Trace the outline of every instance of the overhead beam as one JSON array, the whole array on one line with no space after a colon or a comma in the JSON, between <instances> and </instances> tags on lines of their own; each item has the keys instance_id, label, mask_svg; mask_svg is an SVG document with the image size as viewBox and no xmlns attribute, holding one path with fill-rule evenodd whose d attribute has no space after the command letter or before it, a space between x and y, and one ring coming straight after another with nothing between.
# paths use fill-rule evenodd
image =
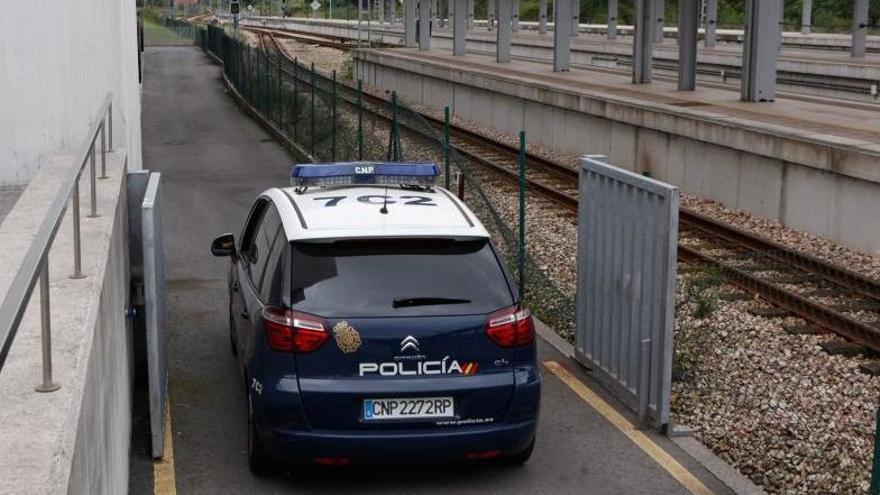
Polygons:
<instances>
[{"instance_id":1,"label":"overhead beam","mask_svg":"<svg viewBox=\"0 0 880 495\"><path fill-rule=\"evenodd\" d=\"M863 57L866 53L866 39L868 19L869 4L868 0L855 0L852 33L852 48L851 55L854 57Z\"/></svg>"},{"instance_id":2,"label":"overhead beam","mask_svg":"<svg viewBox=\"0 0 880 495\"><path fill-rule=\"evenodd\" d=\"M743 73L741 83L741 100L754 102L775 101L775 94L777 61L780 42L780 35L779 24L781 17L781 2L761 0L746 0L746 8L743 50Z\"/></svg>"},{"instance_id":3,"label":"overhead beam","mask_svg":"<svg viewBox=\"0 0 880 495\"><path fill-rule=\"evenodd\" d=\"M654 0L655 16L655 26L653 35L654 37L654 42L659 43L663 42L664 36L663 28L665 24L665 0Z\"/></svg>"},{"instance_id":4,"label":"overhead beam","mask_svg":"<svg viewBox=\"0 0 880 495\"><path fill-rule=\"evenodd\" d=\"M696 88L696 72L699 19L699 0L679 0L678 25L679 58L678 71L678 90L683 91L690 91Z\"/></svg>"},{"instance_id":5,"label":"overhead beam","mask_svg":"<svg viewBox=\"0 0 880 495\"><path fill-rule=\"evenodd\" d=\"M653 41L656 21L655 14L655 0L635 0L635 32L633 46L632 83L637 84L646 84L651 82Z\"/></svg>"},{"instance_id":6,"label":"overhead beam","mask_svg":"<svg viewBox=\"0 0 880 495\"><path fill-rule=\"evenodd\" d=\"M553 68L554 72L566 72L570 70L570 46L572 22L572 4L579 0L556 0L554 14L554 37Z\"/></svg>"},{"instance_id":7,"label":"overhead beam","mask_svg":"<svg viewBox=\"0 0 880 495\"><path fill-rule=\"evenodd\" d=\"M515 32L519 31L520 9L520 0L513 0L512 3L511 31Z\"/></svg>"},{"instance_id":8,"label":"overhead beam","mask_svg":"<svg viewBox=\"0 0 880 495\"><path fill-rule=\"evenodd\" d=\"M453 22L454 12L454 0L446 0L447 14L447 22L449 23Z\"/></svg>"},{"instance_id":9,"label":"overhead beam","mask_svg":"<svg viewBox=\"0 0 880 495\"><path fill-rule=\"evenodd\" d=\"M806 35L811 33L812 23L812 0L803 0L802 7L802 12L801 33Z\"/></svg>"},{"instance_id":10,"label":"overhead beam","mask_svg":"<svg viewBox=\"0 0 880 495\"><path fill-rule=\"evenodd\" d=\"M496 13L497 9L496 4L496 0L487 0L487 30L492 31L496 22Z\"/></svg>"},{"instance_id":11,"label":"overhead beam","mask_svg":"<svg viewBox=\"0 0 880 495\"><path fill-rule=\"evenodd\" d=\"M546 34L547 30L547 0L539 0L539 27L538 29L540 34Z\"/></svg>"},{"instance_id":12,"label":"overhead beam","mask_svg":"<svg viewBox=\"0 0 880 495\"><path fill-rule=\"evenodd\" d=\"M615 39L617 34L618 14L618 0L608 0L608 10L607 23L608 31L607 33L608 39Z\"/></svg>"},{"instance_id":13,"label":"overhead beam","mask_svg":"<svg viewBox=\"0 0 880 495\"><path fill-rule=\"evenodd\" d=\"M404 0L404 21L405 43L405 47L410 48L414 48L417 46L416 37L416 8L417 0Z\"/></svg>"},{"instance_id":14,"label":"overhead beam","mask_svg":"<svg viewBox=\"0 0 880 495\"><path fill-rule=\"evenodd\" d=\"M466 52L466 18L462 15L455 15L453 22L453 55L458 56L464 56ZM455 12L465 12L467 8L467 4L468 0L453 0L455 4L454 7Z\"/></svg>"},{"instance_id":15,"label":"overhead beam","mask_svg":"<svg viewBox=\"0 0 880 495\"><path fill-rule=\"evenodd\" d=\"M496 0L498 7L497 32L496 43L496 61L499 63L505 63L510 62L511 31L512 9L513 0Z\"/></svg>"},{"instance_id":16,"label":"overhead beam","mask_svg":"<svg viewBox=\"0 0 880 495\"><path fill-rule=\"evenodd\" d=\"M418 0L419 10L418 14L419 44L419 50L430 50L431 40L431 0Z\"/></svg>"},{"instance_id":17,"label":"overhead beam","mask_svg":"<svg viewBox=\"0 0 880 495\"><path fill-rule=\"evenodd\" d=\"M717 20L718 0L706 0L705 29L705 37L704 42L706 47L715 47L717 40L716 30L717 24Z\"/></svg>"}]
</instances>

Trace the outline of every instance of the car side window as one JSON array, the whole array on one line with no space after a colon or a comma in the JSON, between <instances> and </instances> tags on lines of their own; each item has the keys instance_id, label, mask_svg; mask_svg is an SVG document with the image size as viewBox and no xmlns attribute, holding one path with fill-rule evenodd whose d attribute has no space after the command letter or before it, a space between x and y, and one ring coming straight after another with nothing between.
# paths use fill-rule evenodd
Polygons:
<instances>
[{"instance_id":1,"label":"car side window","mask_svg":"<svg viewBox=\"0 0 880 495\"><path fill-rule=\"evenodd\" d=\"M257 203L252 210L244 234L240 253L247 276L254 288L258 291L260 278L270 253L270 246L265 231L267 227L272 228L267 224L272 222L271 216L274 208L270 201L264 201Z\"/></svg>"},{"instance_id":2,"label":"car side window","mask_svg":"<svg viewBox=\"0 0 880 495\"><path fill-rule=\"evenodd\" d=\"M286 270L285 269L288 249L289 245L283 227L279 226L272 245L271 252L262 280L260 288L261 300L269 304L273 304L278 305L283 303L283 287Z\"/></svg>"},{"instance_id":3,"label":"car side window","mask_svg":"<svg viewBox=\"0 0 880 495\"><path fill-rule=\"evenodd\" d=\"M261 293L262 282L264 274L269 263L273 256L271 252L275 239L281 227L281 220L274 205L269 204L254 237L254 247L257 254L255 262L250 265L250 272L251 280L256 291Z\"/></svg>"},{"instance_id":4,"label":"car side window","mask_svg":"<svg viewBox=\"0 0 880 495\"><path fill-rule=\"evenodd\" d=\"M249 265L255 262L258 254L254 247L256 233L266 211L269 202L265 200L259 200L251 210L243 233L241 237L240 251L239 253L244 260Z\"/></svg>"}]
</instances>

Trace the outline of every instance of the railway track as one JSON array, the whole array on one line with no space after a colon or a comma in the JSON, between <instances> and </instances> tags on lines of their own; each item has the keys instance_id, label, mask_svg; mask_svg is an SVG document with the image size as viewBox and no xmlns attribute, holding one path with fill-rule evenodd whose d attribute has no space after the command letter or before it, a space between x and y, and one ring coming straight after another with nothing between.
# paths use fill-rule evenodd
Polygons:
<instances>
[{"instance_id":1,"label":"railway track","mask_svg":"<svg viewBox=\"0 0 880 495\"><path fill-rule=\"evenodd\" d=\"M356 43L341 37L337 37L320 35L299 31L289 30L277 30L273 29L252 27L248 26L241 29L257 34L261 40L265 37L270 37L274 40L281 38L292 39L302 43L312 44L334 48L342 50L348 50L356 46Z\"/></svg>"},{"instance_id":2,"label":"railway track","mask_svg":"<svg viewBox=\"0 0 880 495\"><path fill-rule=\"evenodd\" d=\"M678 255L682 261L710 266L718 270L728 282L750 293L756 294L779 309L773 316L796 316L809 323L797 331L808 333L833 332L854 343L880 353L880 282L868 278L761 237L733 227L686 208L681 208L679 214L679 234ZM511 181L518 181L519 149L458 126L451 126L450 143L456 152ZM578 207L578 171L529 153L528 186L575 217ZM387 100L364 92L364 109L382 119L389 120ZM420 117L435 129L434 135L400 121L403 128L424 138L436 141L436 131L442 130L445 122L430 115L419 113ZM274 33L264 32L260 34L260 45L292 61L292 57L282 48Z\"/></svg>"}]
</instances>

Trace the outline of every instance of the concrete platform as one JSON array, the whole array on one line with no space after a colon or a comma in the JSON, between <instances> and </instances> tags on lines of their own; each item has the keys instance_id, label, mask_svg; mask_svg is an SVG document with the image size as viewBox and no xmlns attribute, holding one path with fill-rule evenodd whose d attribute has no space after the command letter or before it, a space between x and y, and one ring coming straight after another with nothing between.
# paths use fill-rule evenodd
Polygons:
<instances>
[{"instance_id":1,"label":"concrete platform","mask_svg":"<svg viewBox=\"0 0 880 495\"><path fill-rule=\"evenodd\" d=\"M620 431L597 410L587 405L568 385L544 367L543 399L537 447L532 461L520 468L487 465L317 470L311 467L293 469L285 475L260 479L248 472L245 445L246 402L239 369L229 350L226 307L225 260L210 257L208 245L215 234L238 231L252 199L270 185L286 184L291 159L258 125L246 117L225 94L217 66L195 48L148 48L145 54L144 113L145 162L154 170L162 172L165 183L166 270L170 335L170 397L177 493L195 494L236 493L485 493L489 494L576 493L678 494L689 490L627 436L635 433ZM652 432L642 433L715 494L732 493L718 479L670 440ZM599 389L589 375L543 340L539 344L540 360L561 362L580 383ZM152 472L135 459L144 455L142 446L134 446L132 494L153 493Z\"/></svg>"},{"instance_id":2,"label":"concrete platform","mask_svg":"<svg viewBox=\"0 0 880 495\"><path fill-rule=\"evenodd\" d=\"M880 144L880 115L870 105L783 98L774 103L753 104L739 101L739 94L728 90L703 88L693 92L678 92L673 83L660 81L638 87L621 75L575 70L568 73L553 73L547 65L528 62L496 63L493 58L476 55L455 58L446 50L376 49L356 52L355 74L367 84L396 91L407 100L439 108L449 105L455 114L480 124L513 133L525 130L529 139L575 156L583 153L607 155L612 163L680 186L688 193L703 196L872 253L880 253Z\"/></svg>"}]
</instances>

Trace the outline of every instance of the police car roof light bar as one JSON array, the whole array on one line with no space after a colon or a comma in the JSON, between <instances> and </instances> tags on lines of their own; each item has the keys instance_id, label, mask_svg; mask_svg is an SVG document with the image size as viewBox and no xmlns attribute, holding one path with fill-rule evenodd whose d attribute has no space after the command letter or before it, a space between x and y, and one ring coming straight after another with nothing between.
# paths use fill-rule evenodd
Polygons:
<instances>
[{"instance_id":1,"label":"police car roof light bar","mask_svg":"<svg viewBox=\"0 0 880 495\"><path fill-rule=\"evenodd\" d=\"M436 164L429 162L413 162L409 163L393 162L339 162L320 164L299 164L294 166L291 172L291 184L298 187L321 186L370 185L414 185L430 187L434 185L439 174L439 169Z\"/></svg>"}]
</instances>

